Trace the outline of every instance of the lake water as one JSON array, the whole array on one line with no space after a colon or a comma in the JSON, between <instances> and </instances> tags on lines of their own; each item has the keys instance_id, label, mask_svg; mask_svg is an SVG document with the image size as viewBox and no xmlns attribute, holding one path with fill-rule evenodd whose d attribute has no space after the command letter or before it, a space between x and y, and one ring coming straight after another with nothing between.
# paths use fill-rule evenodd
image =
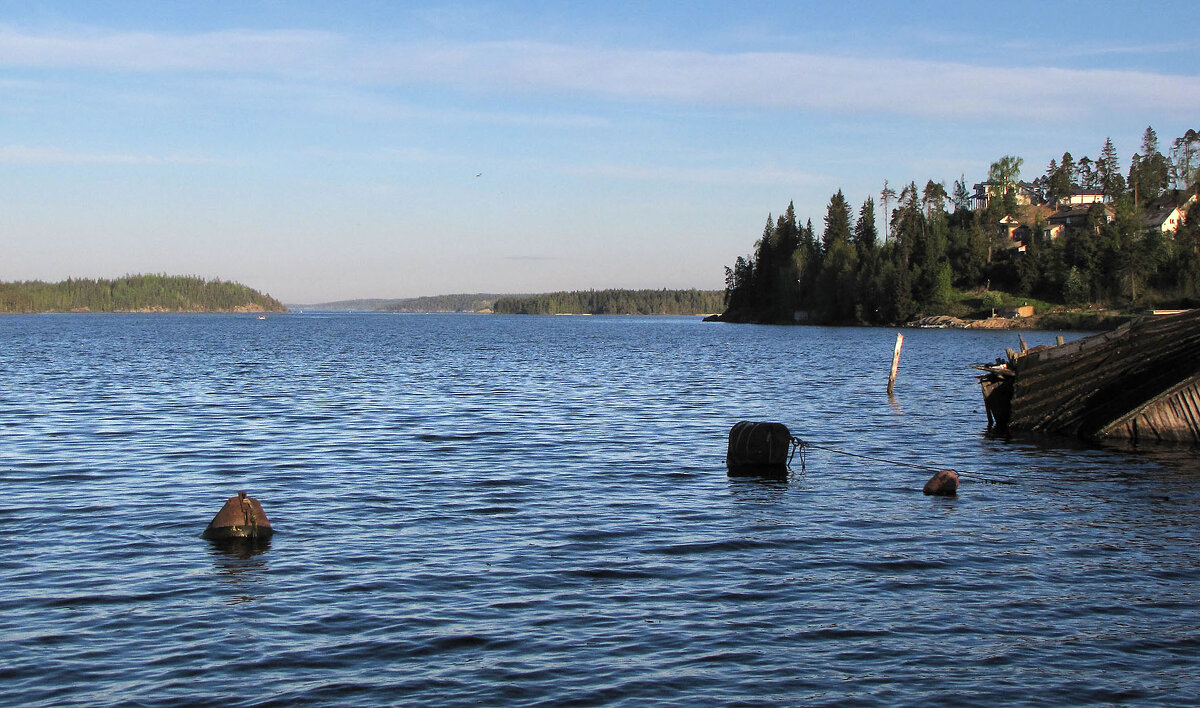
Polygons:
<instances>
[{"instance_id":1,"label":"lake water","mask_svg":"<svg viewBox=\"0 0 1200 708\"><path fill-rule=\"evenodd\" d=\"M0 317L0 636L0 703L25 705L200 704L250 705L1044 704L1121 702L1194 705L1200 689L1200 457L1194 448L1125 449L991 439L970 364L990 360L1017 343L1014 332L907 331L895 398L884 393L895 330L732 326L681 318L300 314L279 316L61 315ZM965 471L957 498L924 497L927 471L815 449L785 482L729 478L724 467L728 430L742 419L785 422L800 439L853 454ZM267 551L254 555L223 551L198 537L222 503L240 489L260 499L276 531ZM1054 333L1025 333L1030 345L1053 342Z\"/></svg>"}]
</instances>

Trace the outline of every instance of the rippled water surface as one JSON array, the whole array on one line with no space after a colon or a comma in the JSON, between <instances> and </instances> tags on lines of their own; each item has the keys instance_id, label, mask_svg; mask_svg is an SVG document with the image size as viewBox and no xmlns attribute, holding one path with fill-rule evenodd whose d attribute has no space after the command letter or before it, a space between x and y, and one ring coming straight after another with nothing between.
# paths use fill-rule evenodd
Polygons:
<instances>
[{"instance_id":1,"label":"rippled water surface","mask_svg":"<svg viewBox=\"0 0 1200 708\"><path fill-rule=\"evenodd\" d=\"M1017 342L1012 332L908 331L894 400L884 391L895 331L714 325L688 318L306 315L280 316L25 316L0 318L0 592L0 703L37 705L178 704L797 704L1194 703L1200 692L1200 457L1192 448L1120 449L989 439L970 363L990 360ZM924 497L926 471L815 449L785 482L728 478L723 465L728 429L741 419L783 421L801 438L856 455L967 470L957 498ZM226 498L243 489L261 500L277 533L266 551L252 556L215 548L198 536ZM1054 333L1032 333L1029 344L1049 343Z\"/></svg>"}]
</instances>

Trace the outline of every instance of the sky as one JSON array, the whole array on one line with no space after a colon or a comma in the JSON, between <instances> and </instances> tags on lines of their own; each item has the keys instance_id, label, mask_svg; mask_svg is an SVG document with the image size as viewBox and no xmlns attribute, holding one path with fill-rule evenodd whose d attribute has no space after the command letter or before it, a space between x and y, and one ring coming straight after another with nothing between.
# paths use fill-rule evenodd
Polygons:
<instances>
[{"instance_id":1,"label":"sky","mask_svg":"<svg viewBox=\"0 0 1200 708\"><path fill-rule=\"evenodd\" d=\"M657 2L291 2L286 0L49 2L0 0L0 281L112 278L134 273L193 275L241 282L292 304L474 292L523 293L600 288L723 288L724 267L751 251L767 219L792 203L820 231L830 196L840 188L855 209L889 184L984 180L990 163L1007 154L1023 158L1022 178L1033 179L1065 151L1094 158L1111 137L1126 171L1148 125L1156 130L1162 148L1200 122L1200 43L1191 2L1013 2L997 3Z\"/></svg>"}]
</instances>

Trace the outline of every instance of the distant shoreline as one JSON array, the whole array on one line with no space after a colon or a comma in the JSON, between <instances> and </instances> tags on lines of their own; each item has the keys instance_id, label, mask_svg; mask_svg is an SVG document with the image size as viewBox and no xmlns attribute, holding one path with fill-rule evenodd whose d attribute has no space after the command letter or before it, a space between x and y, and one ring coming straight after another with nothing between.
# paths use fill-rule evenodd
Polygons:
<instances>
[{"instance_id":1,"label":"distant shoreline","mask_svg":"<svg viewBox=\"0 0 1200 708\"><path fill-rule=\"evenodd\" d=\"M38 281L0 282L0 313L17 314L85 313L249 313L287 312L287 308L275 298L239 283L191 276L152 275L131 275L116 279L68 279L54 284Z\"/></svg>"}]
</instances>

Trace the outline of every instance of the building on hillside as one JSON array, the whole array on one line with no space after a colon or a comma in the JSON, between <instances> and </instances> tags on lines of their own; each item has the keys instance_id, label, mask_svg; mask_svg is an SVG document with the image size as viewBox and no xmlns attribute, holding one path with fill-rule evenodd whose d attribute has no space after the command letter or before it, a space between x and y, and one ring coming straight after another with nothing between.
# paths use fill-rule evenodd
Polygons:
<instances>
[{"instance_id":1,"label":"building on hillside","mask_svg":"<svg viewBox=\"0 0 1200 708\"><path fill-rule=\"evenodd\" d=\"M1188 208L1197 201L1197 194L1193 192L1188 194L1179 190L1168 190L1168 192L1157 199L1146 207L1144 222L1145 230L1150 231L1156 230L1162 234L1174 233L1184 221Z\"/></svg>"},{"instance_id":2,"label":"building on hillside","mask_svg":"<svg viewBox=\"0 0 1200 708\"><path fill-rule=\"evenodd\" d=\"M1018 206L1026 206L1041 202L1041 195L1033 184L1026 182L1018 182L1016 186L1016 202ZM989 204L993 187L1000 186L990 182L982 182L974 185L975 194L971 196L972 208L976 210L985 209Z\"/></svg>"},{"instance_id":3,"label":"building on hillside","mask_svg":"<svg viewBox=\"0 0 1200 708\"><path fill-rule=\"evenodd\" d=\"M1084 206L1061 206L1047 218L1043 230L1043 236L1050 240L1055 240L1065 232L1068 227L1084 226L1087 222L1093 205L1089 204ZM1115 212L1111 206L1105 204L1103 212L1103 223L1107 223L1113 219Z\"/></svg>"},{"instance_id":4,"label":"building on hillside","mask_svg":"<svg viewBox=\"0 0 1200 708\"><path fill-rule=\"evenodd\" d=\"M1028 228L1021 225L1018 220L1011 216L1005 215L998 223L1007 248L1016 250L1023 253L1027 251Z\"/></svg>"},{"instance_id":5,"label":"building on hillside","mask_svg":"<svg viewBox=\"0 0 1200 708\"><path fill-rule=\"evenodd\" d=\"M1095 203L1101 203L1105 201L1105 196L1103 191L1098 189L1074 189L1070 195L1058 198L1055 202L1055 207L1069 206L1088 205Z\"/></svg>"}]
</instances>

